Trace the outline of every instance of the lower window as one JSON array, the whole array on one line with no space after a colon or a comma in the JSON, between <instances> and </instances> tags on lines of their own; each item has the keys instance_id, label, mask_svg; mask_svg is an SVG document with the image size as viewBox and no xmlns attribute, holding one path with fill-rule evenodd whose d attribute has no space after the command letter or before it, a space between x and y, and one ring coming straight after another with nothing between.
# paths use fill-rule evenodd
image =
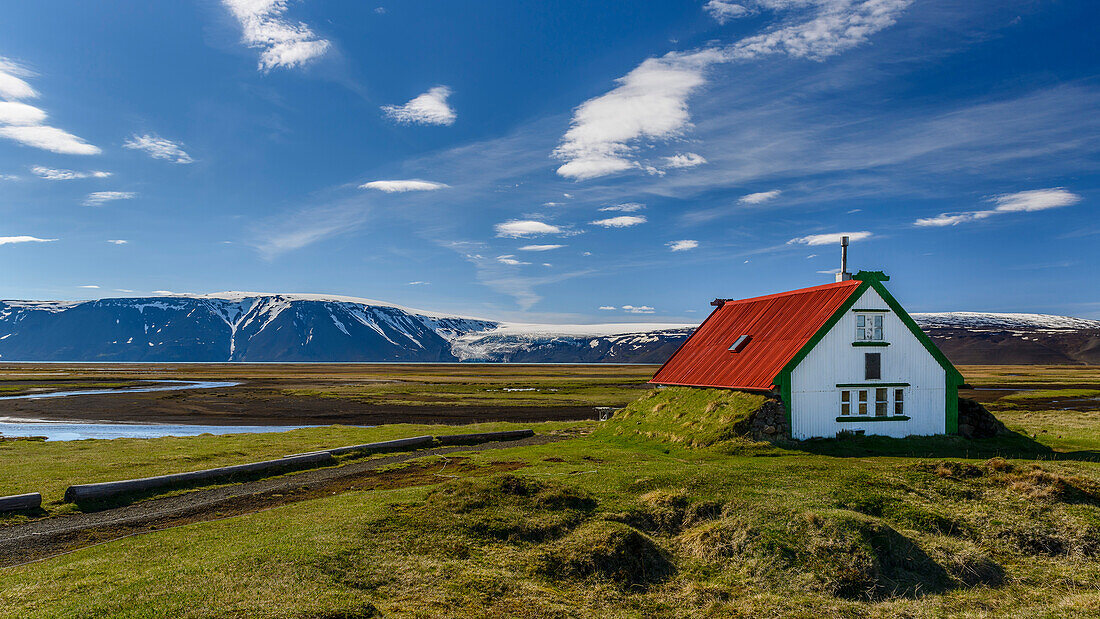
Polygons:
<instances>
[{"instance_id":1,"label":"lower window","mask_svg":"<svg viewBox=\"0 0 1100 619\"><path fill-rule=\"evenodd\" d=\"M840 390L840 416L871 416L873 410L873 417L905 416L905 390L900 388L874 387L875 388L853 390L849 389Z\"/></svg>"}]
</instances>

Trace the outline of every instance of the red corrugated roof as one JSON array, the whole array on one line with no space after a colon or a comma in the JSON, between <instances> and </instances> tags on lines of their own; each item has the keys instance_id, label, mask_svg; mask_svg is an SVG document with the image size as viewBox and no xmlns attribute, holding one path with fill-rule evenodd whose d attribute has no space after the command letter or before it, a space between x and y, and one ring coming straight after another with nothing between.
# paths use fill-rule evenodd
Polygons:
<instances>
[{"instance_id":1,"label":"red corrugated roof","mask_svg":"<svg viewBox=\"0 0 1100 619\"><path fill-rule=\"evenodd\" d=\"M658 384L767 390L772 388L775 377L861 284L857 279L749 299L727 301L713 312L693 334L659 370L651 382ZM729 352L729 348L740 335L749 335L752 339L739 353Z\"/></svg>"}]
</instances>

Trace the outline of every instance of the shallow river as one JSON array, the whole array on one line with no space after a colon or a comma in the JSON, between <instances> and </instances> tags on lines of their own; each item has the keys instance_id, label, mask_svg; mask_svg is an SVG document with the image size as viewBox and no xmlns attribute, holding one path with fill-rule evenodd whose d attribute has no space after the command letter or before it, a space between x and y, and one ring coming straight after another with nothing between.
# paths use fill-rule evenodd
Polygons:
<instances>
[{"instance_id":1,"label":"shallow river","mask_svg":"<svg viewBox=\"0 0 1100 619\"><path fill-rule=\"evenodd\" d=\"M102 423L88 423L7 417L0 416L0 435L12 437L42 436L51 441L127 438L153 438L167 436L193 436L206 433L217 434L264 432L278 432L312 426L219 426L176 424L141 424L110 422ZM103 395L232 387L241 383L221 381L153 381L161 384L145 387L114 389L65 391L0 397L0 400L39 399L89 395Z\"/></svg>"}]
</instances>

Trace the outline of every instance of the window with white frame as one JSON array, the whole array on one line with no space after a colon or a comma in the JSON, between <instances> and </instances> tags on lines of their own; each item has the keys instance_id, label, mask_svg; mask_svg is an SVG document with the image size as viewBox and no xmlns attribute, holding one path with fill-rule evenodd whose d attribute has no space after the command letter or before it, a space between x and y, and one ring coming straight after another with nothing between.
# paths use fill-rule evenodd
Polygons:
<instances>
[{"instance_id":1,"label":"window with white frame","mask_svg":"<svg viewBox=\"0 0 1100 619\"><path fill-rule=\"evenodd\" d=\"M905 415L905 390L900 388L876 387L870 386L866 389L843 389L839 391L840 416L857 418L861 416L872 417L901 417Z\"/></svg>"},{"instance_id":2,"label":"window with white frame","mask_svg":"<svg viewBox=\"0 0 1100 619\"><path fill-rule=\"evenodd\" d=\"M880 313L861 313L855 315L856 321L855 341L884 341L884 316Z\"/></svg>"}]
</instances>

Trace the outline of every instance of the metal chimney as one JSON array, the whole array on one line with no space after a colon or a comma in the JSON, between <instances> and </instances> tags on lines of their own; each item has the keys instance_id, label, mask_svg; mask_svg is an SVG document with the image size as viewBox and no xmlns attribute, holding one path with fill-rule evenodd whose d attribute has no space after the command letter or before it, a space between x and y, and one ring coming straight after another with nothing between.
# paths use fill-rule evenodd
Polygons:
<instances>
[{"instance_id":1,"label":"metal chimney","mask_svg":"<svg viewBox=\"0 0 1100 619\"><path fill-rule=\"evenodd\" d=\"M841 236L841 266L840 271L836 274L835 281L838 282L847 281L852 279L852 275L848 272L847 265L847 259L849 240L849 236Z\"/></svg>"}]
</instances>

